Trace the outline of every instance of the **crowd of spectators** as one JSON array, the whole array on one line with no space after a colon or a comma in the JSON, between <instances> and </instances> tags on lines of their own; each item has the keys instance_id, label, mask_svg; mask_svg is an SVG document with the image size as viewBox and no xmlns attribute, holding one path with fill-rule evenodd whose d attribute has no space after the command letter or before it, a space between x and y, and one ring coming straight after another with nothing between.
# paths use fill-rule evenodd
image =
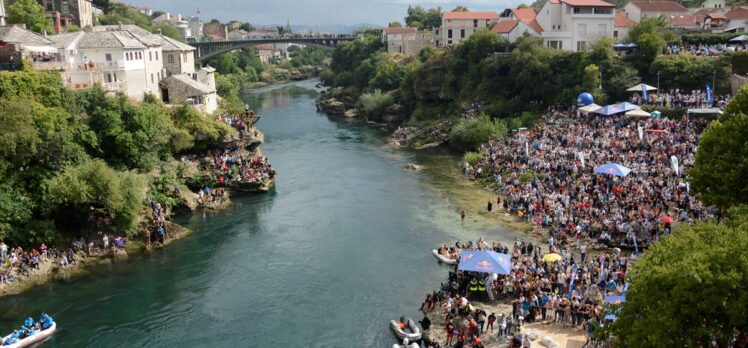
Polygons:
<instances>
[{"instance_id":1,"label":"crowd of spectators","mask_svg":"<svg viewBox=\"0 0 748 348\"><path fill-rule=\"evenodd\" d=\"M731 95L714 96L710 102L706 91L699 90L695 90L688 92L676 89L667 91L664 90L660 93L650 92L647 97L646 101L641 94L636 93L631 97L631 102L638 105L650 105L668 108L687 108L691 109L706 108L718 108L723 110L731 100Z\"/></svg>"},{"instance_id":2,"label":"crowd of spectators","mask_svg":"<svg viewBox=\"0 0 748 348\"><path fill-rule=\"evenodd\" d=\"M664 233L669 233L672 221L688 223L713 218L717 212L712 208L705 206L690 193L684 172L693 165L699 138L708 123L703 119L635 119L622 116L576 116L573 110L551 109L544 117L542 124L530 131L520 131L509 137L484 144L481 149L484 156L476 166L487 169L482 173L467 165L466 172L479 177L486 175L506 197L502 205L506 210L545 230L560 243L573 239L588 237L610 245L625 246L648 244L656 240ZM595 168L610 162L631 168L631 173L624 177L594 174Z\"/></svg>"}]
</instances>

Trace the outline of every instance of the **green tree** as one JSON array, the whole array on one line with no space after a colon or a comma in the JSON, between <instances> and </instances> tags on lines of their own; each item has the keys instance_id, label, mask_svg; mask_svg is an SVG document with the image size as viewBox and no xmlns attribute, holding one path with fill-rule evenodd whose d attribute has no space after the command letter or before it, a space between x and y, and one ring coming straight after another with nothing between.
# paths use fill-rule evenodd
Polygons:
<instances>
[{"instance_id":1,"label":"green tree","mask_svg":"<svg viewBox=\"0 0 748 348\"><path fill-rule=\"evenodd\" d=\"M458 6L451 10L453 11L450 12L469 12L469 9L467 7L463 6Z\"/></svg>"},{"instance_id":2,"label":"green tree","mask_svg":"<svg viewBox=\"0 0 748 348\"><path fill-rule=\"evenodd\" d=\"M368 115L374 117L372 118L379 119L384 113L386 108L394 103L394 98L389 94L377 89L372 93L366 93L361 96L360 100L362 104L364 110Z\"/></svg>"},{"instance_id":3,"label":"green tree","mask_svg":"<svg viewBox=\"0 0 748 348\"><path fill-rule=\"evenodd\" d=\"M409 5L405 19L406 26L418 28L419 30L423 29L430 30L436 27L440 27L443 19L441 18L442 12L441 7L426 9L420 6L413 7Z\"/></svg>"},{"instance_id":4,"label":"green tree","mask_svg":"<svg viewBox=\"0 0 748 348\"><path fill-rule=\"evenodd\" d=\"M748 227L744 224L732 227L725 224L699 223L692 226L680 226L648 249L647 253L634 264L634 269L628 273L632 277L624 306L610 329L618 341L618 346L639 347L708 347L714 339L723 347L732 346L733 336L743 340L748 332L748 292L744 290L748 281Z\"/></svg>"},{"instance_id":5,"label":"green tree","mask_svg":"<svg viewBox=\"0 0 748 348\"><path fill-rule=\"evenodd\" d=\"M94 6L95 6L101 9L104 13L108 13L110 9L111 3L111 1L109 0L93 0L92 2Z\"/></svg>"},{"instance_id":6,"label":"green tree","mask_svg":"<svg viewBox=\"0 0 748 348\"><path fill-rule=\"evenodd\" d=\"M637 24L631 27L628 34L628 40L637 44L641 54L642 64L646 65L650 63L661 53L665 46L667 41L674 39L672 32L668 28L669 22L662 16L658 17L645 17Z\"/></svg>"},{"instance_id":7,"label":"green tree","mask_svg":"<svg viewBox=\"0 0 748 348\"><path fill-rule=\"evenodd\" d=\"M44 8L34 0L19 0L8 8L8 19L9 23L20 24L25 24L29 30L39 33L51 33L52 31L51 23L45 16Z\"/></svg>"},{"instance_id":8,"label":"green tree","mask_svg":"<svg viewBox=\"0 0 748 348\"><path fill-rule=\"evenodd\" d=\"M703 134L699 145L694 167L688 172L691 187L706 204L718 206L722 212L734 205L748 203L748 114L743 109L737 114L732 114L710 124ZM748 87L743 87L738 94L748 94Z\"/></svg>"},{"instance_id":9,"label":"green tree","mask_svg":"<svg viewBox=\"0 0 748 348\"><path fill-rule=\"evenodd\" d=\"M390 28L398 28L402 27L402 24L398 21L393 21L388 24L389 29Z\"/></svg>"},{"instance_id":10,"label":"green tree","mask_svg":"<svg viewBox=\"0 0 748 348\"><path fill-rule=\"evenodd\" d=\"M240 27L241 30L244 30L248 32L255 30L255 27L251 24L248 22L244 22L246 23L242 23Z\"/></svg>"},{"instance_id":11,"label":"green tree","mask_svg":"<svg viewBox=\"0 0 748 348\"><path fill-rule=\"evenodd\" d=\"M163 35L171 38L181 42L185 42L185 39L177 28L167 23L163 22L154 26L152 30L153 33L159 33Z\"/></svg>"},{"instance_id":12,"label":"green tree","mask_svg":"<svg viewBox=\"0 0 748 348\"><path fill-rule=\"evenodd\" d=\"M399 87L405 76L404 68L403 65L395 61L391 56L382 54L375 69L374 77L369 82L369 86L372 88L387 91L393 90Z\"/></svg>"}]
</instances>

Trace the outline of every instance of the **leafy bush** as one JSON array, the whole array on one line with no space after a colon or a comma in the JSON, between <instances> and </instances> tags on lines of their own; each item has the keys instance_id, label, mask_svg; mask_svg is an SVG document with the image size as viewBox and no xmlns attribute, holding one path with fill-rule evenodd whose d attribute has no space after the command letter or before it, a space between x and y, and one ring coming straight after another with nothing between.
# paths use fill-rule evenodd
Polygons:
<instances>
[{"instance_id":1,"label":"leafy bush","mask_svg":"<svg viewBox=\"0 0 748 348\"><path fill-rule=\"evenodd\" d=\"M468 165L474 166L481 160L486 156L483 153L479 152L466 152L463 157L464 162L470 164Z\"/></svg>"},{"instance_id":2,"label":"leafy bush","mask_svg":"<svg viewBox=\"0 0 748 348\"><path fill-rule=\"evenodd\" d=\"M367 93L363 94L360 98L364 111L369 115L375 117L381 117L384 113L385 109L394 103L394 99L389 93L384 93L380 90L376 90L372 93Z\"/></svg>"},{"instance_id":3,"label":"leafy bush","mask_svg":"<svg viewBox=\"0 0 748 348\"><path fill-rule=\"evenodd\" d=\"M476 150L484 143L491 139L499 138L506 134L508 130L505 124L498 120L491 120L487 115L481 115L480 117L471 119L464 119L454 126L449 136L449 140L450 146L458 150L464 151L471 150Z\"/></svg>"}]
</instances>

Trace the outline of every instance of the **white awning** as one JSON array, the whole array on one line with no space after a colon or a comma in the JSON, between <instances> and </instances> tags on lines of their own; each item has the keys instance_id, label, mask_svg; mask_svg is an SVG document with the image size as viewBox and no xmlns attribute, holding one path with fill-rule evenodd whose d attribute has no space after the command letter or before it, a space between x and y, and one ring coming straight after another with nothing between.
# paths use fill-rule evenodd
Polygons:
<instances>
[{"instance_id":1,"label":"white awning","mask_svg":"<svg viewBox=\"0 0 748 348\"><path fill-rule=\"evenodd\" d=\"M32 46L24 45L22 50L39 53L57 53L58 51L59 50L55 47L51 46Z\"/></svg>"},{"instance_id":2,"label":"white awning","mask_svg":"<svg viewBox=\"0 0 748 348\"><path fill-rule=\"evenodd\" d=\"M627 90L627 91L632 92L642 92L642 88L646 88L647 91L652 91L658 89L654 87L644 84L639 84L637 85L632 87L628 89Z\"/></svg>"},{"instance_id":3,"label":"white awning","mask_svg":"<svg viewBox=\"0 0 748 348\"><path fill-rule=\"evenodd\" d=\"M717 114L721 115L723 113L720 109L714 108L709 108L705 109L688 109L688 114L709 114L713 115Z\"/></svg>"},{"instance_id":4,"label":"white awning","mask_svg":"<svg viewBox=\"0 0 748 348\"><path fill-rule=\"evenodd\" d=\"M651 114L648 112L641 109L634 109L636 110L632 110L625 113L625 116L632 117L651 117Z\"/></svg>"},{"instance_id":5,"label":"white awning","mask_svg":"<svg viewBox=\"0 0 748 348\"><path fill-rule=\"evenodd\" d=\"M601 106L594 103L580 108L578 110L585 113L589 113L601 108Z\"/></svg>"}]
</instances>

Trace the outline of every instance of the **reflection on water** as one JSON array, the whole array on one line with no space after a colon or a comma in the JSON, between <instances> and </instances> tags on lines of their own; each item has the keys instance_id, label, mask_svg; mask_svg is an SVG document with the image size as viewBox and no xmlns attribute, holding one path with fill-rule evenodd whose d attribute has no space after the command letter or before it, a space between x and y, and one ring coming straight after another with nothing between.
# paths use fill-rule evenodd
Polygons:
<instances>
[{"instance_id":1,"label":"reflection on water","mask_svg":"<svg viewBox=\"0 0 748 348\"><path fill-rule=\"evenodd\" d=\"M478 211L487 197L453 176L459 173L458 163L450 154L440 151L418 152L390 149L383 131L319 114L314 109L314 81L270 88L244 96L262 117L259 127L267 134L263 149L278 172L276 189L268 194L234 199L232 208L217 212L198 212L178 217L176 221L196 231L193 235L162 250L138 256L72 283L53 283L27 294L4 299L0 305L0 327L7 331L29 313L58 312L59 331L46 345L58 347L117 346L313 347L378 346L390 345L395 341L387 326L388 321L403 315L421 318L417 310L424 293L438 286L449 269L436 263L429 250L440 243L480 236L507 240L514 236ZM459 206L466 206L471 213L466 224L459 223ZM423 172L407 171L404 166L411 161L426 166Z\"/></svg>"}]
</instances>

